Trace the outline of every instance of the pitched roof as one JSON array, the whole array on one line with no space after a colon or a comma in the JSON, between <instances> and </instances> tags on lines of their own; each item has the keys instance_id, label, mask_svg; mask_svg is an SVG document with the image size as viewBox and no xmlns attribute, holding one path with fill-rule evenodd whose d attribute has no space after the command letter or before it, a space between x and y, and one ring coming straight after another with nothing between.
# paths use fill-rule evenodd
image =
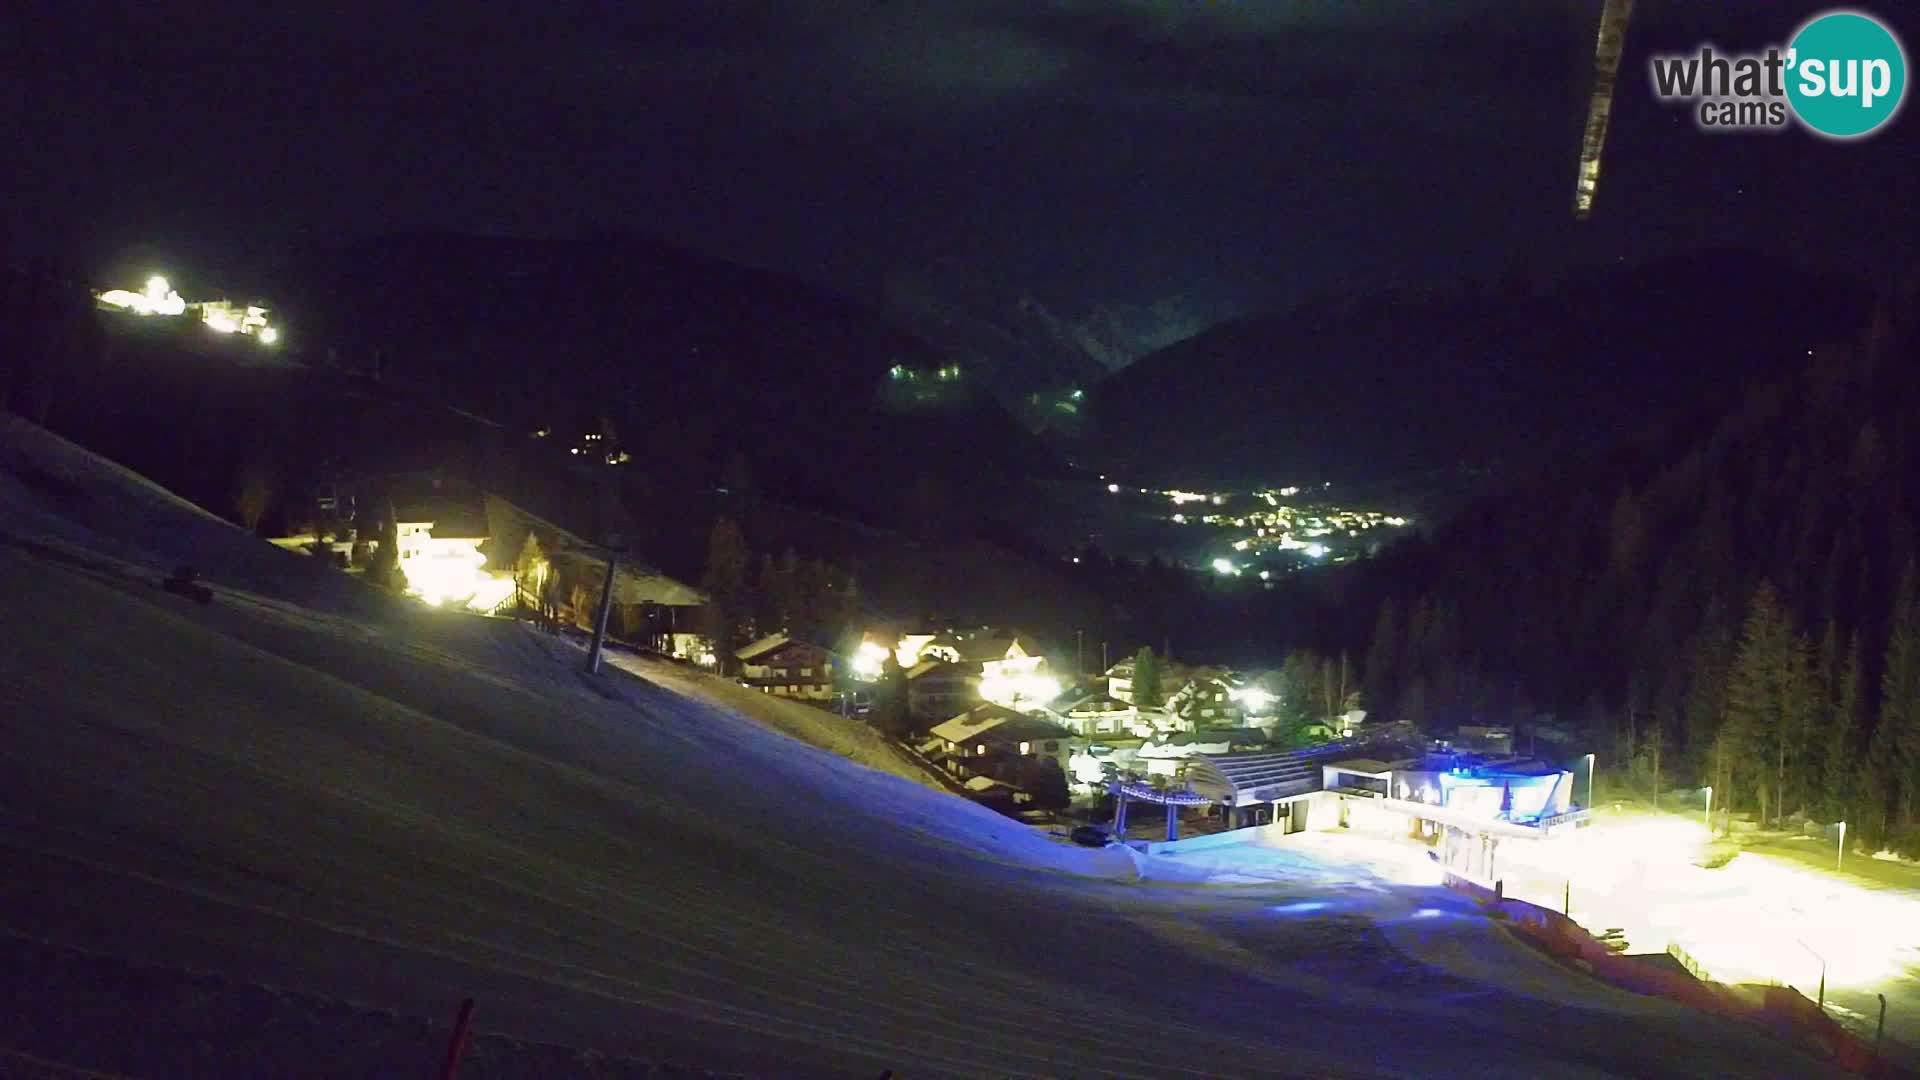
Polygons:
<instances>
[{"instance_id":1,"label":"pitched roof","mask_svg":"<svg viewBox=\"0 0 1920 1080\"><path fill-rule=\"evenodd\" d=\"M999 788L1017 791L1023 790L1017 785L1000 780L985 776L976 776L965 781L964 786L967 790L975 792L983 792Z\"/></svg>"},{"instance_id":2,"label":"pitched roof","mask_svg":"<svg viewBox=\"0 0 1920 1080\"><path fill-rule=\"evenodd\" d=\"M485 538L491 534L482 496L432 495L414 498L394 499L392 506L395 522L432 522L431 534L438 538Z\"/></svg>"},{"instance_id":3,"label":"pitched roof","mask_svg":"<svg viewBox=\"0 0 1920 1080\"><path fill-rule=\"evenodd\" d=\"M930 729L930 735L958 744L978 740L1003 744L1009 744L1036 739L1067 739L1072 734L1069 730L1051 721L1029 716L992 703L985 703Z\"/></svg>"},{"instance_id":4,"label":"pitched roof","mask_svg":"<svg viewBox=\"0 0 1920 1080\"><path fill-rule=\"evenodd\" d=\"M735 655L739 660L748 661L778 648L791 640L787 634L779 633L764 637L736 650Z\"/></svg>"},{"instance_id":5,"label":"pitched roof","mask_svg":"<svg viewBox=\"0 0 1920 1080\"><path fill-rule=\"evenodd\" d=\"M1177 733L1168 740L1170 745L1216 744L1220 743L1244 745L1266 744L1268 738L1266 733L1257 728L1238 727L1228 728L1205 729Z\"/></svg>"},{"instance_id":6,"label":"pitched roof","mask_svg":"<svg viewBox=\"0 0 1920 1080\"><path fill-rule=\"evenodd\" d=\"M1392 766L1385 762L1367 758L1354 758L1330 762L1326 762L1326 766L1354 772L1377 774L1390 771Z\"/></svg>"},{"instance_id":7,"label":"pitched roof","mask_svg":"<svg viewBox=\"0 0 1920 1080\"><path fill-rule=\"evenodd\" d=\"M905 671L905 678L912 681L932 673L939 673L939 669L952 669L947 673L970 677L979 673L975 666L945 662L940 660L924 660Z\"/></svg>"},{"instance_id":8,"label":"pitched roof","mask_svg":"<svg viewBox=\"0 0 1920 1080\"><path fill-rule=\"evenodd\" d=\"M1322 764L1357 752L1363 754L1380 748L1331 744L1307 749L1277 751L1269 750L1223 754L1200 753L1193 758L1187 773L1191 785L1195 790L1223 801L1230 799L1242 805L1320 790L1322 786Z\"/></svg>"},{"instance_id":9,"label":"pitched roof","mask_svg":"<svg viewBox=\"0 0 1920 1080\"><path fill-rule=\"evenodd\" d=\"M1016 639L1010 637L988 637L968 639L957 642L937 642L955 649L962 662L973 663L983 663L1006 659Z\"/></svg>"}]
</instances>

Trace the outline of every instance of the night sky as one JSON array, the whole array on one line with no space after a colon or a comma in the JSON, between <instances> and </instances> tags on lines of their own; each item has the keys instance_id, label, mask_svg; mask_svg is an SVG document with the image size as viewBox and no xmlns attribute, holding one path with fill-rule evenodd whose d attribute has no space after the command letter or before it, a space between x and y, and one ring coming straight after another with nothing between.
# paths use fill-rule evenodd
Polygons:
<instances>
[{"instance_id":1,"label":"night sky","mask_svg":"<svg viewBox=\"0 0 1920 1080\"><path fill-rule=\"evenodd\" d=\"M996 296L1033 295L1055 305L1144 304L1179 295L1206 309L1283 303L1315 291L1506 274L1539 266L1735 244L1868 271L1905 265L1917 222L1909 192L1920 122L1909 109L1877 138L1828 144L1801 133L1711 137L1651 98L1644 75L1648 50L1688 51L1706 39L1735 50L1781 41L1820 4L1710 5L1642 0L1632 29L1596 218L1577 226L1569 208L1599 2L1235 3L1192 0L652 0L639 3L408 3L365 6L342 18L339 5L75 2L9 6L1 109L29 153L6 153L1 223L16 248L53 250L100 265L163 258L182 276L248 273L308 244L421 226L518 234L625 225L876 297L893 275L957 274ZM1895 21L1911 53L1920 25Z\"/></svg>"}]
</instances>

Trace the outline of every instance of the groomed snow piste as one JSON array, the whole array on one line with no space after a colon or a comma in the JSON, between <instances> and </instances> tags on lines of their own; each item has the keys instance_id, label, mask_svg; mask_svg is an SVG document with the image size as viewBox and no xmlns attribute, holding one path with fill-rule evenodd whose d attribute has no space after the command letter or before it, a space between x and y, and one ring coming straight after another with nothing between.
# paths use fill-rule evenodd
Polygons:
<instances>
[{"instance_id":1,"label":"groomed snow piste","mask_svg":"<svg viewBox=\"0 0 1920 1080\"><path fill-rule=\"evenodd\" d=\"M395 599L250 537L120 469L14 419L0 420L0 580L11 609L0 647L0 925L13 935L444 1021L462 997L476 998L481 1030L687 1066L770 1075L1329 1076L1789 1075L1818 1067L1758 1033L1592 983L1515 944L1458 898L1322 852L1264 854L1255 870L1072 848L927 785L797 741L727 707L726 692L664 665L586 678L576 649L512 623L437 612ZM64 1055L73 1064L138 1073L137 1017ZM158 580L178 563L195 564L218 595L204 607L160 590ZM285 1061L281 1075L329 1075L326 1060ZM1204 884L1228 872L1255 884Z\"/></svg>"}]
</instances>

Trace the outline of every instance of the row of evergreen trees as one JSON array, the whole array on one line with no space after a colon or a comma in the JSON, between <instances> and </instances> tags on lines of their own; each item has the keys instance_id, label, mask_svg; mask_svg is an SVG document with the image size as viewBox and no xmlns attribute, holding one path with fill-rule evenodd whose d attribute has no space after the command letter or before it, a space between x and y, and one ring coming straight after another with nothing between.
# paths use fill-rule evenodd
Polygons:
<instances>
[{"instance_id":1,"label":"row of evergreen trees","mask_svg":"<svg viewBox=\"0 0 1920 1080\"><path fill-rule=\"evenodd\" d=\"M724 515L716 520L710 534L702 587L709 595L707 633L715 640L716 652L730 669L733 650L746 643L751 635L782 632L832 648L852 628L860 603L859 583L852 573L821 559L804 559L790 546L777 557L763 552L757 560L737 522Z\"/></svg>"},{"instance_id":2,"label":"row of evergreen trees","mask_svg":"<svg viewBox=\"0 0 1920 1080\"><path fill-rule=\"evenodd\" d=\"M1759 819L1776 821L1796 810L1821 821L1847 820L1865 842L1878 843L1914 820L1914 797L1920 793L1920 580L1911 564L1904 575L1893 609L1876 695L1868 683L1868 664L1858 632L1842 637L1838 625L1829 622L1817 645L1797 630L1771 584L1763 582L1752 598L1737 638L1713 626L1691 652L1681 737L1705 764L1705 775L1730 806L1744 799ZM1639 762L1657 765L1668 734L1657 723L1644 733L1628 732L1630 752Z\"/></svg>"},{"instance_id":3,"label":"row of evergreen trees","mask_svg":"<svg viewBox=\"0 0 1920 1080\"><path fill-rule=\"evenodd\" d=\"M1807 348L1775 376L1734 389L1606 456L1470 510L1451 524L1338 577L1325 617L1329 641L1363 646L1363 690L1373 712L1440 731L1468 722L1579 730L1582 742L1627 765L1640 783L1714 785L1715 796L1772 819L1796 813L1848 822L1868 842L1915 828L1920 784L1913 566L1920 553L1920 277L1882 302L1868 326L1851 341ZM1345 622L1359 611L1371 627Z\"/></svg>"},{"instance_id":4,"label":"row of evergreen trees","mask_svg":"<svg viewBox=\"0 0 1920 1080\"><path fill-rule=\"evenodd\" d=\"M1289 653L1280 667L1259 677L1252 685L1272 695L1273 742L1284 747L1303 747L1319 741L1317 729L1336 727L1343 713L1359 708L1362 700L1359 675L1345 652L1335 656L1323 655L1310 649L1298 649ZM1133 657L1132 694L1134 704L1145 709L1163 706L1168 696L1167 667L1171 663L1148 646L1140 648Z\"/></svg>"}]
</instances>

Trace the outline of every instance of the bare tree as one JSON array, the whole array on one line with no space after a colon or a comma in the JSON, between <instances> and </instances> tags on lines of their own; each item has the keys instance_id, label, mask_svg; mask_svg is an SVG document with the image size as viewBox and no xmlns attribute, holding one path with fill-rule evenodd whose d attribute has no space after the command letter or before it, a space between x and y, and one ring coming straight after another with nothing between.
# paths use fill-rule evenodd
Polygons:
<instances>
[{"instance_id":1,"label":"bare tree","mask_svg":"<svg viewBox=\"0 0 1920 1080\"><path fill-rule=\"evenodd\" d=\"M255 463L244 466L241 476L241 483L235 506L245 528L250 532L256 532L276 493L276 483L272 471L266 466Z\"/></svg>"},{"instance_id":2,"label":"bare tree","mask_svg":"<svg viewBox=\"0 0 1920 1080\"><path fill-rule=\"evenodd\" d=\"M1345 712L1350 695L1350 674L1348 656L1344 651L1338 659L1326 658L1320 664L1322 711L1321 720L1332 726L1336 717Z\"/></svg>"}]
</instances>

